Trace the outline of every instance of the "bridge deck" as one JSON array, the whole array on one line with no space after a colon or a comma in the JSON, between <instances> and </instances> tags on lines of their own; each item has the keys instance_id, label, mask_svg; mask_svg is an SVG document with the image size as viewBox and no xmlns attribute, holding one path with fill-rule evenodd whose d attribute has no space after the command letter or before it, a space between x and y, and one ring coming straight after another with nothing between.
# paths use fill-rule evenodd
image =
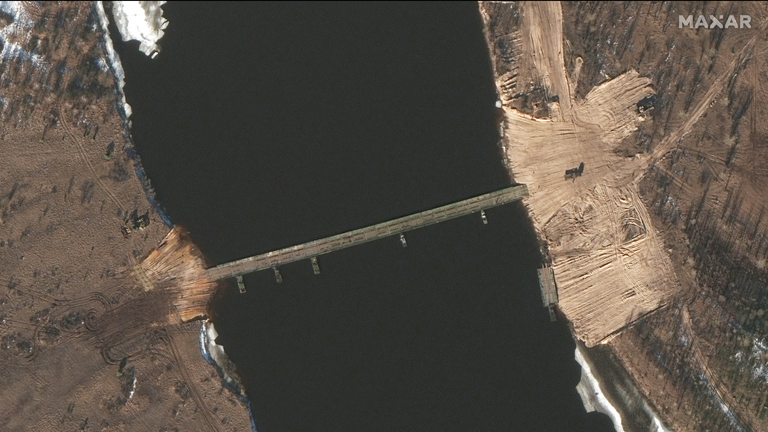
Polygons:
<instances>
[{"instance_id":1,"label":"bridge deck","mask_svg":"<svg viewBox=\"0 0 768 432\"><path fill-rule=\"evenodd\" d=\"M238 276L313 257L374 240L445 221L522 199L528 196L528 188L524 185L517 185L422 212L336 235L220 265L206 270L207 275L210 279L215 280Z\"/></svg>"}]
</instances>

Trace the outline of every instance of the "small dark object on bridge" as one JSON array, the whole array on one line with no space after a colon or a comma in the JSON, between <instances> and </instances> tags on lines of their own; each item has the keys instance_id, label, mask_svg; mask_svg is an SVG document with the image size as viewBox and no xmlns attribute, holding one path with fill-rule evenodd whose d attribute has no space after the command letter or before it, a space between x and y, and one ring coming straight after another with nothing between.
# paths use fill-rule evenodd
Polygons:
<instances>
[{"instance_id":1,"label":"small dark object on bridge","mask_svg":"<svg viewBox=\"0 0 768 432\"><path fill-rule=\"evenodd\" d=\"M584 170L584 164L582 161L579 166L579 167L571 169L566 170L565 173L565 177L566 179L578 177L578 176L583 175L582 174Z\"/></svg>"}]
</instances>

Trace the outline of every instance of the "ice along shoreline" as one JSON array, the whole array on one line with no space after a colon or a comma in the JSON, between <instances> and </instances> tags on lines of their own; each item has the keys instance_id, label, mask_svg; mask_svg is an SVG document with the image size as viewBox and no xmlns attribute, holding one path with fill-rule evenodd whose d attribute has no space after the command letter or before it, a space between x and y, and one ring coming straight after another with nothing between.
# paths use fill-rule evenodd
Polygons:
<instances>
[{"instance_id":1,"label":"ice along shoreline","mask_svg":"<svg viewBox=\"0 0 768 432\"><path fill-rule=\"evenodd\" d=\"M125 148L128 157L133 161L135 171L142 185L148 200L168 228L175 226L156 198L155 193L141 163L141 159L135 150L130 133L131 127L130 117L132 113L131 106L127 103L124 91L125 81L125 73L117 53L114 48L109 29L109 22L103 2L95 2L94 8L104 35L102 42L109 61L108 66L116 79L118 98L118 109L123 119L126 138L130 145ZM115 22L124 40L137 39L141 42L141 51L154 59L159 52L157 41L163 36L163 30L168 26L168 21L162 17L162 5L165 1L152 2L145 8L138 6L138 2L113 2L119 5L120 21L114 14ZM223 385L237 397L247 408L250 419L252 430L257 432L254 414L251 403L248 399L237 375L234 370L235 366L227 357L223 347L215 342L217 334L212 321L206 319L200 323L199 349L202 357L217 370ZM142 14L133 7L138 7L147 13Z\"/></svg>"}]
</instances>

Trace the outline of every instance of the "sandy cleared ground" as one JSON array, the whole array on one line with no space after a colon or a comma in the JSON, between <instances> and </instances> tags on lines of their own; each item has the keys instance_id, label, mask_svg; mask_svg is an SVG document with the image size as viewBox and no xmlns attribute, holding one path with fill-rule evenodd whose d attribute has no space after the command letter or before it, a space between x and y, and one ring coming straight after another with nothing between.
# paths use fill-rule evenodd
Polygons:
<instances>
[{"instance_id":1,"label":"sandy cleared ground","mask_svg":"<svg viewBox=\"0 0 768 432\"><path fill-rule=\"evenodd\" d=\"M247 406L223 386L218 371L202 357L199 344L200 322L181 323L204 314L207 300L215 286L195 278L195 271L203 272L202 260L191 245L165 226L147 198L148 184L138 177L131 142L118 104L120 99L115 78L106 61L105 41L93 3L11 4L0 13L0 32L4 33L5 54L0 69L0 303L0 431L102 430L107 431L246 431L251 429ZM181 272L174 262L180 255L189 258ZM189 287L204 287L205 296Z\"/></svg>"},{"instance_id":2,"label":"sandy cleared ground","mask_svg":"<svg viewBox=\"0 0 768 432\"><path fill-rule=\"evenodd\" d=\"M549 95L558 96L547 101L550 118L535 118L505 104L504 134L509 166L516 181L528 185L531 194L526 203L540 236L547 243L559 290L560 308L572 323L577 336L590 347L604 340L644 315L663 305L666 299L677 287L676 279L657 233L639 196L636 181L646 166L644 159L624 157L614 152L617 145L634 131L643 118L635 108L639 101L654 94L650 80L631 70L592 89L583 100L576 101L570 91L577 85L570 83L565 66L563 43L562 10L559 3L523 3L520 8L523 23L518 54L521 74L531 81L538 80ZM566 179L565 170L577 167L584 162L584 173L578 178ZM498 82L499 92L504 93L503 82Z\"/></svg>"},{"instance_id":3,"label":"sandy cleared ground","mask_svg":"<svg viewBox=\"0 0 768 432\"><path fill-rule=\"evenodd\" d=\"M625 407L623 423L638 431L648 431L653 421L640 408L646 401L660 416L662 422L677 431L731 431L768 430L768 234L765 191L768 186L768 71L768 16L764 3L730 2L607 3L586 2L539 5L516 3L480 3L505 118L504 131L512 176L531 190L528 207L559 282L561 309L573 324L575 335L590 345L603 341L607 345L591 351L610 352L604 369L639 391L645 402L632 401L624 390L607 391L614 404ZM678 25L679 16L695 16L751 16L751 28L689 28ZM565 180L563 173L583 162L583 176ZM557 69L567 85L552 77ZM544 28L560 22L563 29Z\"/></svg>"}]
</instances>

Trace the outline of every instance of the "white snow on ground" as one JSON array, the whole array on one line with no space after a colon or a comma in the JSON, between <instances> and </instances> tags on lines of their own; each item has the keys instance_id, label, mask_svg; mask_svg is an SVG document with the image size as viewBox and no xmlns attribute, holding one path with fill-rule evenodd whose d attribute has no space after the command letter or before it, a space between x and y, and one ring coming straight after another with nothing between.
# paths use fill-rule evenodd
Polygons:
<instances>
[{"instance_id":1,"label":"white snow on ground","mask_svg":"<svg viewBox=\"0 0 768 432\"><path fill-rule=\"evenodd\" d=\"M665 427L658 417L655 412L653 412L647 403L643 401L643 408L646 413L652 418L652 422L650 428L650 432L674 432L670 428Z\"/></svg>"},{"instance_id":2,"label":"white snow on ground","mask_svg":"<svg viewBox=\"0 0 768 432\"><path fill-rule=\"evenodd\" d=\"M33 23L27 14L18 2L8 1L0 1L0 12L12 18L13 22L1 28L0 29L0 44L2 44L2 49L0 52L0 61L4 61L14 57L18 57L30 60L33 65L37 67L45 67L43 57L37 54L31 54L25 50L17 43L9 40L9 36L13 36L17 41L20 38L27 42L29 41L30 33Z\"/></svg>"},{"instance_id":3,"label":"white snow on ground","mask_svg":"<svg viewBox=\"0 0 768 432\"><path fill-rule=\"evenodd\" d=\"M664 427L660 420L656 416L655 414L651 413L653 420L653 422L651 428L651 432L673 432L665 427Z\"/></svg>"},{"instance_id":4,"label":"white snow on ground","mask_svg":"<svg viewBox=\"0 0 768 432\"><path fill-rule=\"evenodd\" d=\"M123 41L136 40L140 42L140 51L153 58L159 53L157 42L164 34L163 30L167 27L168 22L162 15L161 7L167 1L114 1L112 14Z\"/></svg>"},{"instance_id":5,"label":"white snow on ground","mask_svg":"<svg viewBox=\"0 0 768 432\"><path fill-rule=\"evenodd\" d=\"M99 23L103 30L104 34L106 52L110 66L111 66L118 84L120 96L122 100L123 114L127 121L132 113L131 107L126 101L123 89L125 84L125 75L119 58L113 47L113 45L109 34L108 25L109 22L103 7L103 2L97 2L96 7Z\"/></svg>"},{"instance_id":6,"label":"white snow on ground","mask_svg":"<svg viewBox=\"0 0 768 432\"><path fill-rule=\"evenodd\" d=\"M601 389L599 383L592 373L589 365L584 358L578 345L575 351L575 357L577 361L581 366L582 370L581 380L577 386L577 390L587 411L588 412L597 411L608 415L613 422L616 432L624 432L620 415L607 399Z\"/></svg>"},{"instance_id":7,"label":"white snow on ground","mask_svg":"<svg viewBox=\"0 0 768 432\"><path fill-rule=\"evenodd\" d=\"M133 395L135 394L136 387L137 383L137 379L135 375L132 380L132 386L127 398L129 400L131 400Z\"/></svg>"}]
</instances>

